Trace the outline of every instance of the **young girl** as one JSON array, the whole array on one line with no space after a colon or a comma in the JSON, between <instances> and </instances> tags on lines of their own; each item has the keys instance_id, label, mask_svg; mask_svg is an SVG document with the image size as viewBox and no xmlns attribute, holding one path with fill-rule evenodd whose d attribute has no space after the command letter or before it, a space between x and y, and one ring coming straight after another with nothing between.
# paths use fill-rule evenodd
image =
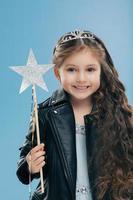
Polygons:
<instances>
[{"instance_id":1,"label":"young girl","mask_svg":"<svg viewBox=\"0 0 133 200\"><path fill-rule=\"evenodd\" d=\"M101 200L133 200L133 131L132 108L128 103L123 84L119 80L118 75L111 58L106 48L101 40L95 35L87 31L73 31L62 36L55 47L53 54L54 72L56 77L60 82L62 89L55 91L51 97L39 105L38 109L41 144L37 145L35 130L33 130L33 120L24 144L21 148L20 159L18 164L17 175L21 182L25 184L29 184L29 173L31 176L31 180L40 176L39 171L43 166L44 184L44 193L40 194L40 183L37 188L31 199L34 200Z\"/></svg>"}]
</instances>

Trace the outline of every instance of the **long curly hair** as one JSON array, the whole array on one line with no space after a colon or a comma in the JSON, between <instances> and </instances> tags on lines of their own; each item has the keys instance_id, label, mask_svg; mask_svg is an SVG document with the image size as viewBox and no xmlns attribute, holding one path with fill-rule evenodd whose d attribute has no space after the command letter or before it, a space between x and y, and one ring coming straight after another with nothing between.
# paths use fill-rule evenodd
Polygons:
<instances>
[{"instance_id":1,"label":"long curly hair","mask_svg":"<svg viewBox=\"0 0 133 200\"><path fill-rule=\"evenodd\" d=\"M92 114L94 118L94 122L93 122L98 129L99 134L99 138L91 159L89 165L90 168L98 165L99 175L95 182L96 192L96 200L103 200L108 190L109 192L109 196L111 200L129 200L133 199L133 119L132 115L133 111L132 107L128 104L128 100L125 93L125 89L122 83L119 79L117 71L114 65L111 57L104 44L97 36L93 34L88 31L82 31L83 37L72 38L74 34L78 34L80 33L75 31L73 35L72 32L68 33L61 37L56 46L53 53L53 62L56 67L60 67L66 58L70 56L71 54L82 50L88 48L96 57L100 63L101 67L101 75L100 86L98 90L93 94L92 98L95 105L96 110ZM84 37L87 33L93 37Z\"/></svg>"}]
</instances>

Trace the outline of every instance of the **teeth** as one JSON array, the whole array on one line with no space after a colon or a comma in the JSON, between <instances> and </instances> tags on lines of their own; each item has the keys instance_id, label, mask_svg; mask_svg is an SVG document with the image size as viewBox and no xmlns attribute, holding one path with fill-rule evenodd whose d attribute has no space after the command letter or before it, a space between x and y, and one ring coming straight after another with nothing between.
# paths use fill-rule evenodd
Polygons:
<instances>
[{"instance_id":1,"label":"teeth","mask_svg":"<svg viewBox=\"0 0 133 200\"><path fill-rule=\"evenodd\" d=\"M80 89L85 89L89 87L87 86L75 86L75 88Z\"/></svg>"}]
</instances>

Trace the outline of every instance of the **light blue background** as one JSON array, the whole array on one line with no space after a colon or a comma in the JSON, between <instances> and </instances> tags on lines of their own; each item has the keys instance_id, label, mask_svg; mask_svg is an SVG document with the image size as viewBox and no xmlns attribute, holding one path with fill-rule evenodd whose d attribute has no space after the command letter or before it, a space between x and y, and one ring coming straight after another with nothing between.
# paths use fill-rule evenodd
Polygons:
<instances>
[{"instance_id":1,"label":"light blue background","mask_svg":"<svg viewBox=\"0 0 133 200\"><path fill-rule=\"evenodd\" d=\"M133 22L133 16L132 12L133 4L133 0L100 0L46 0L0 0L0 133L1 137L0 142L0 200L6 200L10 199L17 200L21 200L28 199L28 186L22 185L15 176L19 153L18 148L23 143L25 135L27 132L29 121L31 105L31 87L20 95L18 94L22 78L8 68L9 66L20 65L26 65L29 49L32 48L35 54L39 64L44 64L51 63L53 47L60 36L66 32L73 30L77 28L90 30L103 39L112 56L114 62L120 74L120 78L125 85L130 104L133 104L133 95L131 87L132 87L133 63L132 55L133 49L133 30L132 26ZM44 78L49 89L49 93L45 92L37 87L38 102L45 100L59 85L55 79L51 69Z\"/></svg>"}]
</instances>

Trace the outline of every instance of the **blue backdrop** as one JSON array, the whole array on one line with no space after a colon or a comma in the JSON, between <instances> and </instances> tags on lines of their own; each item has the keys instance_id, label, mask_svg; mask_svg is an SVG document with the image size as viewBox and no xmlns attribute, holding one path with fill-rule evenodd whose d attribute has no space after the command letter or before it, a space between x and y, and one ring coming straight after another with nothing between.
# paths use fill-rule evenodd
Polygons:
<instances>
[{"instance_id":1,"label":"blue backdrop","mask_svg":"<svg viewBox=\"0 0 133 200\"><path fill-rule=\"evenodd\" d=\"M133 21L133 16L132 12L133 2L132 0L100 0L72 0L40 0L36 1L30 0L0 0L0 93L0 130L1 134L0 143L0 179L0 199L6 200L11 199L15 200L28 199L28 186L22 185L16 177L16 170L19 153L18 148L23 142L28 129L31 105L31 87L19 96L19 90L22 78L17 74L9 69L8 66L19 65L26 65L29 49L32 48L39 64L44 64L51 63L53 47L60 36L66 32L73 30L77 28L90 30L103 39L107 47L111 54L115 64L119 72L120 78L123 82L126 88L126 92L131 105L133 102L132 84L133 62L132 56L133 48L133 38L132 40L133 31L132 27ZM37 88L38 103L44 100L59 86L55 78L51 69L44 77L45 80L49 89L49 93L45 92L39 88Z\"/></svg>"}]
</instances>

